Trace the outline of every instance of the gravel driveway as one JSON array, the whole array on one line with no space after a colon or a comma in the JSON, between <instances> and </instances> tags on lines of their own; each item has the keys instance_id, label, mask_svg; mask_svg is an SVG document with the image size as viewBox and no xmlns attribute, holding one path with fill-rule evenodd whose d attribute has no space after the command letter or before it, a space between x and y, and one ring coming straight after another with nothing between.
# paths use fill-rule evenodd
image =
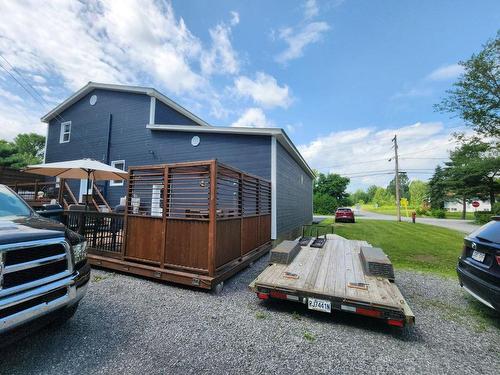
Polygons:
<instances>
[{"instance_id":1,"label":"gravel driveway","mask_svg":"<svg viewBox=\"0 0 500 375\"><path fill-rule=\"evenodd\" d=\"M0 352L0 374L98 374L237 373L283 374L308 373L469 373L495 373L500 367L500 341L498 317L465 296L455 281L408 272L398 272L396 279L416 316L416 327L402 332L372 319L339 313L333 316L307 311L304 306L292 303L276 303L259 301L246 287L266 265L267 256L228 281L219 297L206 292L103 271L94 271L89 292L74 318L59 328L46 328Z\"/></svg>"}]
</instances>

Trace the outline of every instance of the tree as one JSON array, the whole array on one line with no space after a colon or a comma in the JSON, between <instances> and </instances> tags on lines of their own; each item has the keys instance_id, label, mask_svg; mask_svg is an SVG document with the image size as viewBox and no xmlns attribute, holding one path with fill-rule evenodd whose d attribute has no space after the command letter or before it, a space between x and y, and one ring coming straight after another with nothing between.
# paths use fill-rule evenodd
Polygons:
<instances>
[{"instance_id":1,"label":"tree","mask_svg":"<svg viewBox=\"0 0 500 375\"><path fill-rule=\"evenodd\" d=\"M409 187L410 203L412 207L417 208L421 207L426 200L428 196L429 187L427 183L420 180L414 180L410 183Z\"/></svg>"},{"instance_id":2,"label":"tree","mask_svg":"<svg viewBox=\"0 0 500 375\"><path fill-rule=\"evenodd\" d=\"M444 171L442 167L438 165L435 169L434 173L428 183L430 204L432 209L444 209L444 205L446 198L446 177Z\"/></svg>"},{"instance_id":3,"label":"tree","mask_svg":"<svg viewBox=\"0 0 500 375\"><path fill-rule=\"evenodd\" d=\"M394 205L395 199L395 198L388 190L381 187L377 187L377 189L375 192L374 197L372 201L373 203L378 205L379 206L390 205Z\"/></svg>"},{"instance_id":4,"label":"tree","mask_svg":"<svg viewBox=\"0 0 500 375\"><path fill-rule=\"evenodd\" d=\"M443 112L454 113L461 118L479 134L484 136L498 139L500 136L500 29L495 38L487 42L479 53L472 56L469 60L458 62L463 67L464 72L456 83L454 83L453 88L447 91L448 96L435 106L436 110Z\"/></svg>"},{"instance_id":5,"label":"tree","mask_svg":"<svg viewBox=\"0 0 500 375\"><path fill-rule=\"evenodd\" d=\"M21 167L20 159L15 146L12 144L4 140L0 140L0 166L19 168Z\"/></svg>"},{"instance_id":6,"label":"tree","mask_svg":"<svg viewBox=\"0 0 500 375\"><path fill-rule=\"evenodd\" d=\"M337 174L326 174L318 173L314 186L314 193L313 200L314 210L316 213L329 214L333 214L337 207L348 204L349 202L346 190L350 180Z\"/></svg>"},{"instance_id":7,"label":"tree","mask_svg":"<svg viewBox=\"0 0 500 375\"><path fill-rule=\"evenodd\" d=\"M406 172L400 172L399 175L400 194L400 198L405 198L409 200L410 196L409 195L409 179ZM391 195L396 196L396 187L395 176L390 182L387 188L388 191Z\"/></svg>"},{"instance_id":8,"label":"tree","mask_svg":"<svg viewBox=\"0 0 500 375\"><path fill-rule=\"evenodd\" d=\"M367 202L372 202L374 197L375 193L376 192L378 187L375 185L371 185L367 190Z\"/></svg>"},{"instance_id":9,"label":"tree","mask_svg":"<svg viewBox=\"0 0 500 375\"><path fill-rule=\"evenodd\" d=\"M13 142L8 142L4 140L0 140L0 165L18 169L23 168L30 164L37 164L42 162L45 143L45 137L32 133L27 134L21 134L17 135Z\"/></svg>"},{"instance_id":10,"label":"tree","mask_svg":"<svg viewBox=\"0 0 500 375\"><path fill-rule=\"evenodd\" d=\"M498 178L500 171L500 158L498 154L498 149L491 144L482 141L476 137L469 138L461 137L461 146L450 153L450 161L445 163L447 167L445 172L446 184L450 192L461 199L463 206L462 218L465 219L466 207L467 202L474 198L488 196L493 205L495 201L495 194L500 191L500 184Z\"/></svg>"},{"instance_id":11,"label":"tree","mask_svg":"<svg viewBox=\"0 0 500 375\"><path fill-rule=\"evenodd\" d=\"M369 202L370 201L369 198L368 193L362 190L363 189L359 189L354 192L355 193L350 194L349 198L350 198L352 204L365 203Z\"/></svg>"},{"instance_id":12,"label":"tree","mask_svg":"<svg viewBox=\"0 0 500 375\"><path fill-rule=\"evenodd\" d=\"M41 135L33 133L26 133L22 134L18 134L15 138L13 142L17 149L19 154L23 155L26 159L34 163L43 161L45 142L45 137Z\"/></svg>"},{"instance_id":13,"label":"tree","mask_svg":"<svg viewBox=\"0 0 500 375\"><path fill-rule=\"evenodd\" d=\"M337 174L326 174L320 173L317 178L314 187L314 193L325 194L333 197L339 202L344 202L348 196L346 190L350 180L349 178L343 177Z\"/></svg>"}]
</instances>

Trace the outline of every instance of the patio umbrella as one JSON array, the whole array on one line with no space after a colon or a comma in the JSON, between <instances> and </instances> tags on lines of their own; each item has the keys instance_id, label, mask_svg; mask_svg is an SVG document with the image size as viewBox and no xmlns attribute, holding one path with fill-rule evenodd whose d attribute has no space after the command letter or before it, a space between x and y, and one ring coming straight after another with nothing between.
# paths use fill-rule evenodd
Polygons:
<instances>
[{"instance_id":1,"label":"patio umbrella","mask_svg":"<svg viewBox=\"0 0 500 375\"><path fill-rule=\"evenodd\" d=\"M124 171L92 159L79 159L79 160L31 165L24 169L25 172L53 177L76 179L87 179L87 193L90 188L90 180L109 180L128 179L128 173ZM86 194L86 209L88 209L88 194Z\"/></svg>"}]
</instances>

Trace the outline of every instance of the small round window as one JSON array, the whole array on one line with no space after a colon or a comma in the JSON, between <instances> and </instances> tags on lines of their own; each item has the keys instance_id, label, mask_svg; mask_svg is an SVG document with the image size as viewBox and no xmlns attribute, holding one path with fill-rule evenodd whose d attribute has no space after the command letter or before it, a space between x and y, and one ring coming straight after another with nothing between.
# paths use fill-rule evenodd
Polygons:
<instances>
[{"instance_id":1,"label":"small round window","mask_svg":"<svg viewBox=\"0 0 500 375\"><path fill-rule=\"evenodd\" d=\"M92 105L92 106L96 104L97 100L97 95L92 95L90 98L89 103L90 101L90 105Z\"/></svg>"},{"instance_id":2,"label":"small round window","mask_svg":"<svg viewBox=\"0 0 500 375\"><path fill-rule=\"evenodd\" d=\"M198 136L193 136L191 140L191 143L193 147L197 147L200 143L200 137Z\"/></svg>"}]
</instances>

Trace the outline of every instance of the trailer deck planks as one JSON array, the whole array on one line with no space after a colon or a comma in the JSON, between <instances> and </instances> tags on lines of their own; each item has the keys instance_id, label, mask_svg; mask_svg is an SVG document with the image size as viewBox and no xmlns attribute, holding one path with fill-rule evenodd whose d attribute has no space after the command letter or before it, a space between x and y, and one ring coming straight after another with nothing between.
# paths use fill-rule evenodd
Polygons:
<instances>
[{"instance_id":1,"label":"trailer deck planks","mask_svg":"<svg viewBox=\"0 0 500 375\"><path fill-rule=\"evenodd\" d=\"M401 326L414 323L414 316L396 284L385 278L369 275L364 269L360 254L361 246L370 246L366 241L348 240L336 235L328 234L325 246L319 249L304 245L293 261L289 265L272 263L250 284L250 288L262 299L273 298L285 299L305 303L311 308L309 300L317 299L324 302L329 302L323 311L340 310L386 319L390 325Z\"/></svg>"}]
</instances>

